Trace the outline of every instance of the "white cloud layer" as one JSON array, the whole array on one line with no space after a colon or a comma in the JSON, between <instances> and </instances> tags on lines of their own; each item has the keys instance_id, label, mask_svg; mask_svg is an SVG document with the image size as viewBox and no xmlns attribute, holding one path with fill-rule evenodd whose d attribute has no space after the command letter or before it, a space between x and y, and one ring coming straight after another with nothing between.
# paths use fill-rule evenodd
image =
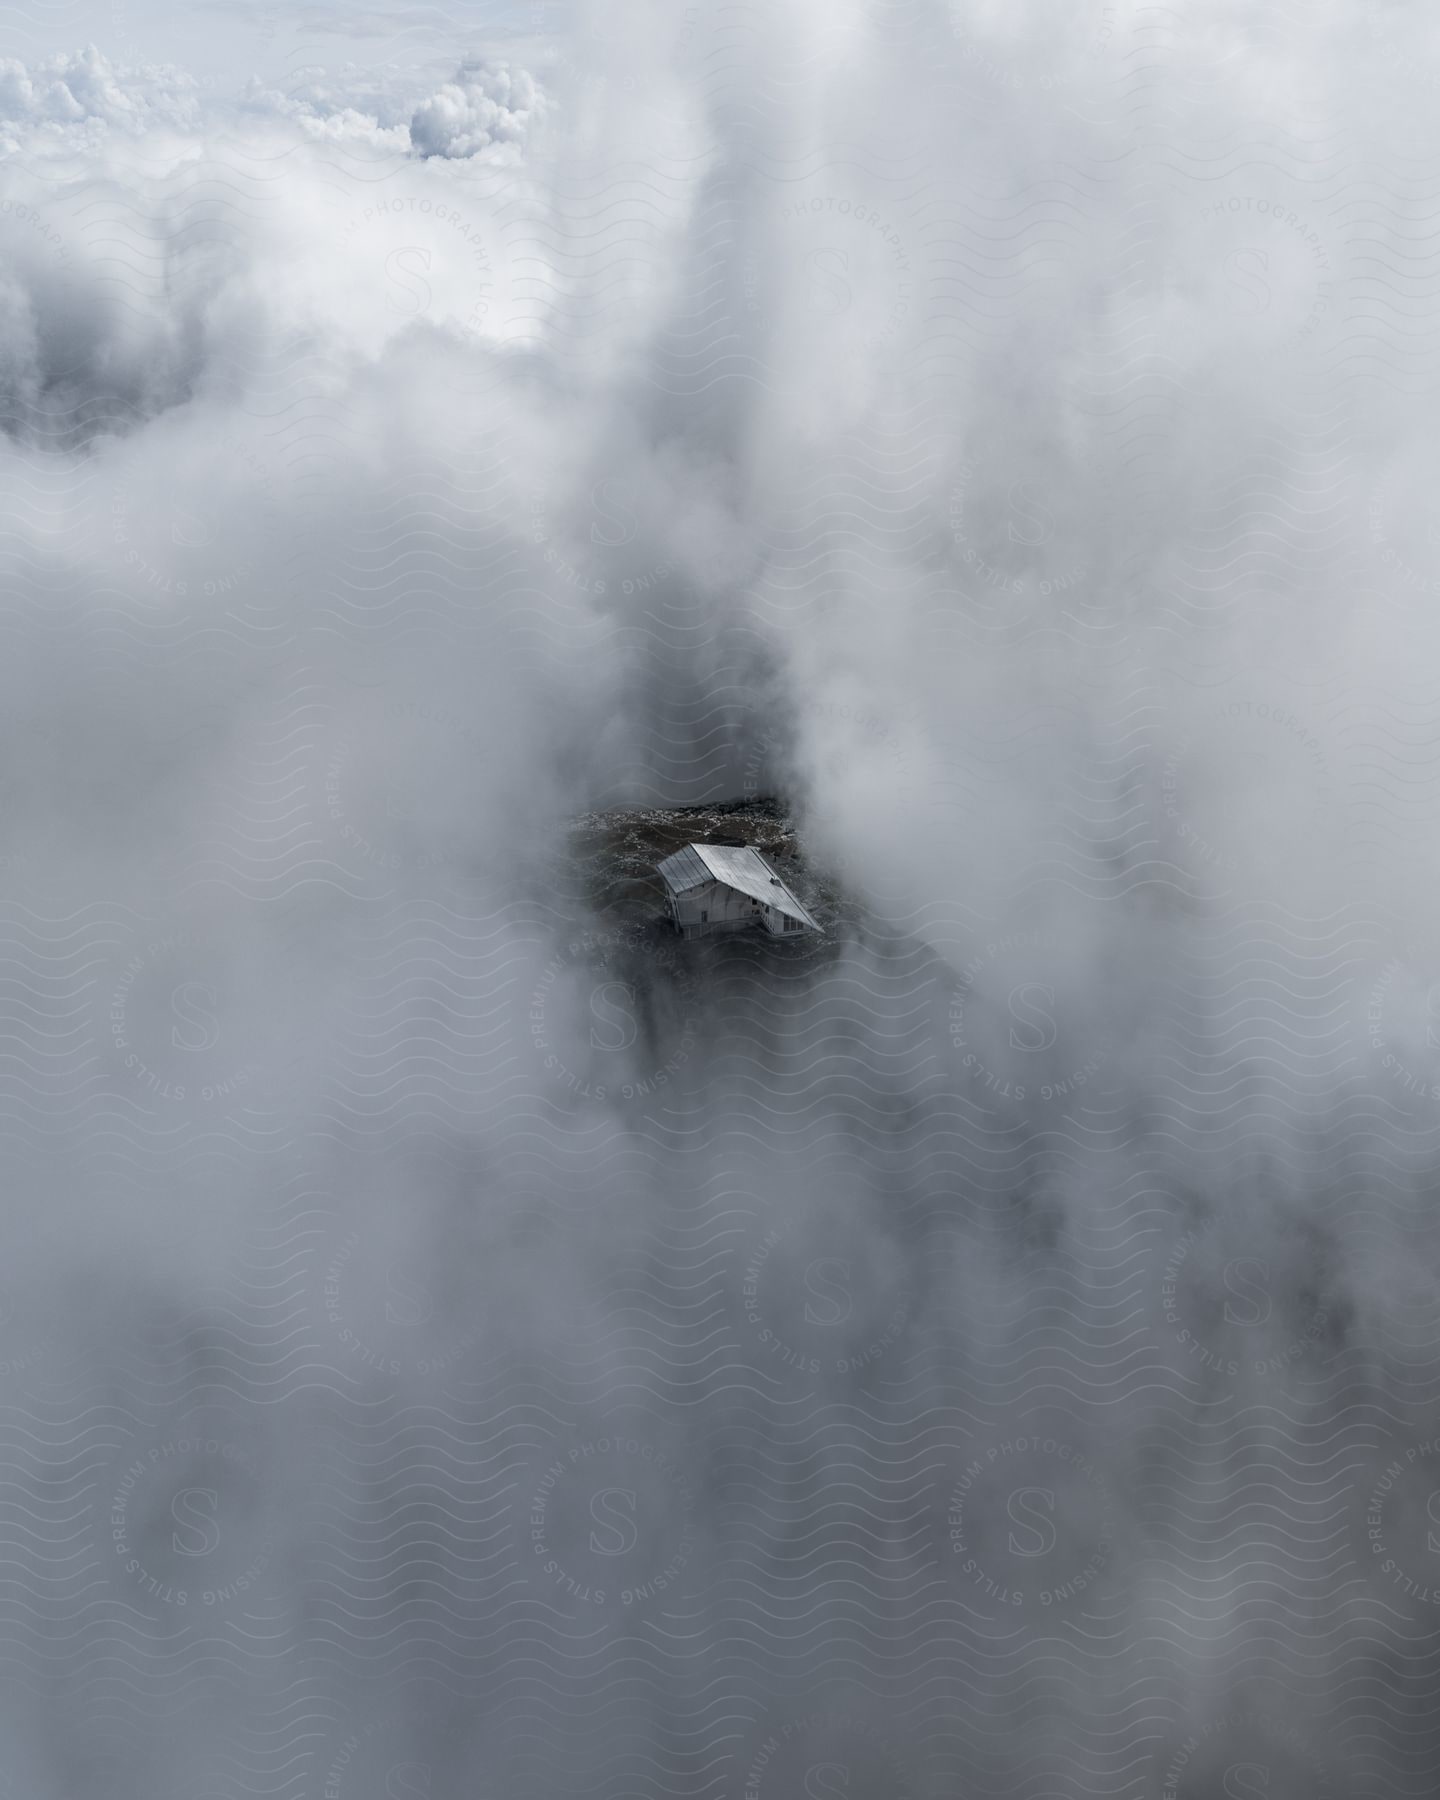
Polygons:
<instances>
[{"instance_id":1,"label":"white cloud layer","mask_svg":"<svg viewBox=\"0 0 1440 1800\"><path fill-rule=\"evenodd\" d=\"M1429 1624L1365 1539L1423 1572L1428 1478L1366 1526L1371 1487L1433 1435L1440 744L1433 213L1440 140L1426 93L1427 10L1336 1L1287 9L791 0L766 7L601 6L544 81L446 42L396 73L259 71L224 94L92 52L6 65L0 81L0 871L0 1104L18 1300L0 1306L0 1452L17 1495L0 1634L23 1687L8 1728L30 1793L329 1794L350 1766L401 1792L736 1794L782 1743L774 1791L901 1795L1165 1786L1171 1744L1228 1748L1194 1794L1263 1764L1272 1796L1311 1791L1307 1743L1358 1793L1431 1791L1440 1743L1420 1693ZM811 961L637 959L567 849L570 821L601 805L716 801L779 787L856 907ZM240 1448L159 1494L135 1571L114 1551L126 1471L192 1430ZM231 1469L243 1502L231 1596L180 1611ZM609 1437L646 1448L578 1499L555 1479ZM985 1480L1028 1437L1041 1448L1005 1486ZM654 1535L629 1564L623 1495Z\"/></svg>"},{"instance_id":2,"label":"white cloud layer","mask_svg":"<svg viewBox=\"0 0 1440 1800\"><path fill-rule=\"evenodd\" d=\"M542 101L533 77L526 70L474 62L462 65L455 77L417 107L410 123L411 142L419 155L466 159L488 153L517 157Z\"/></svg>"},{"instance_id":3,"label":"white cloud layer","mask_svg":"<svg viewBox=\"0 0 1440 1800\"><path fill-rule=\"evenodd\" d=\"M310 140L456 159L519 160L529 131L543 113L543 96L529 71L498 60L471 57L437 88L414 96L353 64L278 86L251 75L225 100L218 88L202 101L200 82L179 68L117 66L93 44L74 54L60 54L30 66L17 59L0 59L0 128L9 151L54 152L70 147L94 149L111 131L135 137L164 128L189 134L221 126L233 115L252 131L266 121L289 123Z\"/></svg>"},{"instance_id":4,"label":"white cloud layer","mask_svg":"<svg viewBox=\"0 0 1440 1800\"><path fill-rule=\"evenodd\" d=\"M0 128L7 151L13 153L32 143L46 145L92 140L109 128L135 135L162 127L194 129L201 119L197 82L182 70L164 67L135 70L117 69L92 43L76 53L56 55L30 66L15 58L0 59Z\"/></svg>"}]
</instances>

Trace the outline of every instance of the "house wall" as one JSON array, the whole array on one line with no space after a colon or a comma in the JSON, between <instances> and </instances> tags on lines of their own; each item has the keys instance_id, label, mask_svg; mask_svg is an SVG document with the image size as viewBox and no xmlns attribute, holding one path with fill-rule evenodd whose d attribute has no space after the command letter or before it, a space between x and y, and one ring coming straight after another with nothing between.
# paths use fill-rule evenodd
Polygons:
<instances>
[{"instance_id":1,"label":"house wall","mask_svg":"<svg viewBox=\"0 0 1440 1800\"><path fill-rule=\"evenodd\" d=\"M757 923L773 936L800 936L800 932L785 933L785 914L779 908L756 902L752 897L716 881L707 886L691 890L670 900L671 918L685 938L699 938L748 928ZM702 922L701 912L707 915Z\"/></svg>"},{"instance_id":2,"label":"house wall","mask_svg":"<svg viewBox=\"0 0 1440 1800\"><path fill-rule=\"evenodd\" d=\"M778 908L767 906L763 910L761 917L765 928L772 935L788 935L794 937L802 936L808 928L801 925L801 929L786 933L786 915Z\"/></svg>"},{"instance_id":3,"label":"house wall","mask_svg":"<svg viewBox=\"0 0 1440 1800\"><path fill-rule=\"evenodd\" d=\"M683 936L688 938L708 936L748 928L758 917L758 909L750 897L716 881L704 887L690 890L671 900L672 917ZM702 910L708 917L701 921Z\"/></svg>"}]
</instances>

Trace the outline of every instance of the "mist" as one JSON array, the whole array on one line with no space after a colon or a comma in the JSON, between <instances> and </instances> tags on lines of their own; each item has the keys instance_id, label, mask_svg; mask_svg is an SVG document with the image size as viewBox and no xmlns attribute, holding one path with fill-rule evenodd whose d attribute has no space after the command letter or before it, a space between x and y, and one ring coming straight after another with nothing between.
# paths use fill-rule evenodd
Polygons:
<instances>
[{"instance_id":1,"label":"mist","mask_svg":"<svg viewBox=\"0 0 1440 1800\"><path fill-rule=\"evenodd\" d=\"M1297 9L909 0L663 5L213 12L213 30L150 6L25 16L0 74L0 1006L8 1254L0 1279L2 1772L15 1795L396 1800L489 1795L937 1800L942 1796L1428 1795L1440 1757L1430 1694L1440 1538L1435 1191L1440 1142L1435 503L1434 21L1422 6L1336 0ZM576 848L576 821L764 798L783 808L837 908L805 944L660 941L598 904L616 873Z\"/></svg>"}]
</instances>

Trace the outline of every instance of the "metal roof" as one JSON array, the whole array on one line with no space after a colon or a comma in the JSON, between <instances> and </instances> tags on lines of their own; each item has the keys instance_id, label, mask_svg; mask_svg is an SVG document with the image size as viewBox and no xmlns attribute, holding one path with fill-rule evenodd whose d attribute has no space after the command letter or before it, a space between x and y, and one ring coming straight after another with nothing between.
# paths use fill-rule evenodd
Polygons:
<instances>
[{"instance_id":1,"label":"metal roof","mask_svg":"<svg viewBox=\"0 0 1440 1800\"><path fill-rule=\"evenodd\" d=\"M700 886L709 884L714 878L711 872L697 854L695 846L688 846L662 860L658 865L658 872L673 893L681 893Z\"/></svg>"},{"instance_id":2,"label":"metal roof","mask_svg":"<svg viewBox=\"0 0 1440 1800\"><path fill-rule=\"evenodd\" d=\"M714 880L750 896L819 930L818 922L774 872L766 860L752 847L711 844L691 844L658 864L659 873L673 892L680 893Z\"/></svg>"}]
</instances>

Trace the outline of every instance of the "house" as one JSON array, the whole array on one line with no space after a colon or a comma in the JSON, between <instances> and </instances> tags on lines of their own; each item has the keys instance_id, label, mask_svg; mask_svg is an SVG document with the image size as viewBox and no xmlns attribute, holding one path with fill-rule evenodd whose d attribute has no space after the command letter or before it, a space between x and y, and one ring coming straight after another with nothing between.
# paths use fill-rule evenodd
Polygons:
<instances>
[{"instance_id":1,"label":"house","mask_svg":"<svg viewBox=\"0 0 1440 1800\"><path fill-rule=\"evenodd\" d=\"M662 860L657 870L666 888L672 920L683 938L698 938L762 925L767 932L778 936L820 931L817 921L754 848L738 844L692 843Z\"/></svg>"}]
</instances>

